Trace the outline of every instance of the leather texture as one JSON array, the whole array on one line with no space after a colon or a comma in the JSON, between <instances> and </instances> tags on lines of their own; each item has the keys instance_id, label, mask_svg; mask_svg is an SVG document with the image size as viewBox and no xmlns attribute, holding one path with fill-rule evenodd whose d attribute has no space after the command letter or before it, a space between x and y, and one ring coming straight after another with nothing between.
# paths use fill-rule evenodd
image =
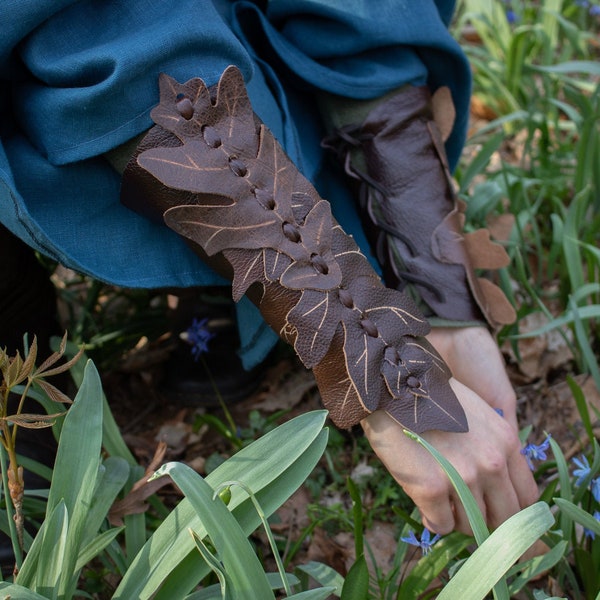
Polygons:
<instances>
[{"instance_id":1,"label":"leather texture","mask_svg":"<svg viewBox=\"0 0 600 600\"><path fill-rule=\"evenodd\" d=\"M379 261L383 266L385 284L401 290L411 283L434 315L447 320L468 322L486 320L492 329L513 322L517 315L501 290L491 281L476 274L476 269L493 270L509 265L509 257L501 246L491 241L488 230L482 229L469 233L463 232L465 204L456 197L446 157L443 138L435 116L443 131L450 132L453 113L449 94L436 94L437 100L433 101L427 87L407 87L372 110L361 124L348 124L323 141L324 146L334 150L349 175L359 182L357 195L364 219L367 236Z\"/></svg>"},{"instance_id":2,"label":"leather texture","mask_svg":"<svg viewBox=\"0 0 600 600\"><path fill-rule=\"evenodd\" d=\"M202 258L232 281L232 294L236 301L246 293L259 307L267 323L292 346L305 366L313 370L326 408L337 427L350 428L376 409L383 409L405 427L419 433L431 429L466 431L466 417L448 382L451 372L423 336L429 332L429 324L408 296L383 285L351 237L345 234L332 216L330 205L299 172L266 127L254 115L239 69L229 66L216 86L208 88L200 78L181 84L163 74L160 78L160 103L151 114L155 124L124 171L121 196L122 203L152 219L160 219L185 238Z\"/></svg>"}]
</instances>

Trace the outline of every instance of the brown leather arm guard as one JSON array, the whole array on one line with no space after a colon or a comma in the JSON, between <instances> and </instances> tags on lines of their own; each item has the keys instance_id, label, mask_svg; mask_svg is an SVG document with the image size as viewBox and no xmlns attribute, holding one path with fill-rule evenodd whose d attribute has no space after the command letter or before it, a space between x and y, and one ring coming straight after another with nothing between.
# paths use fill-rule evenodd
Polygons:
<instances>
[{"instance_id":1,"label":"brown leather arm guard","mask_svg":"<svg viewBox=\"0 0 600 600\"><path fill-rule=\"evenodd\" d=\"M156 124L142 141L124 173L121 198L125 205L151 218L161 220L186 239L207 263L232 280L232 295L237 302L245 293L255 302L272 328L294 348L305 367L313 369L324 403L336 425L347 429L377 409L383 409L401 424L419 433L431 429L466 431L466 416L448 384L449 370L424 337L430 327L411 300L398 291L384 287L351 237L346 235L332 217L329 203L319 197L314 188L298 171L266 127L254 116L239 69L228 67L217 86L209 88L198 78L182 84L163 74L160 79L160 103L151 114Z\"/></svg>"},{"instance_id":2,"label":"brown leather arm guard","mask_svg":"<svg viewBox=\"0 0 600 600\"><path fill-rule=\"evenodd\" d=\"M445 320L466 322L485 321L493 328L515 321L515 311L499 288L489 280L476 276L476 269L497 269L508 265L509 257L501 246L492 242L486 229L463 234L464 204L456 196L449 170L442 137L434 116L432 99L427 87L408 87L384 100L369 112L362 124L341 126L322 145L334 150L348 174L358 182L357 197L364 219L366 233L373 250L384 270L384 281L391 287L401 290L408 284L412 284L433 315ZM452 103L448 93L447 102Z\"/></svg>"}]
</instances>

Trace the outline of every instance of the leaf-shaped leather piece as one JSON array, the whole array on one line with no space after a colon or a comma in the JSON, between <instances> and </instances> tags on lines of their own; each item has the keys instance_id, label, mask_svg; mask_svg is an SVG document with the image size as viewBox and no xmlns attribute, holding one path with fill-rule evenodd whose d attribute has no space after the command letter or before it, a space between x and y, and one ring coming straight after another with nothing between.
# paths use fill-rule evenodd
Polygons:
<instances>
[{"instance_id":1,"label":"leaf-shaped leather piece","mask_svg":"<svg viewBox=\"0 0 600 600\"><path fill-rule=\"evenodd\" d=\"M400 350L397 358L391 360L389 352L382 366L382 372L390 394L381 400L379 408L384 410L401 425L417 433L421 433L431 429L442 429L448 431L463 432L468 430L468 424L464 412L447 383L450 375L448 369L438 355L424 339L416 339L407 342Z\"/></svg>"},{"instance_id":2,"label":"leaf-shaped leather piece","mask_svg":"<svg viewBox=\"0 0 600 600\"><path fill-rule=\"evenodd\" d=\"M248 97L241 72L235 67L228 67L223 73L218 83L212 90L208 88L202 79L196 78L182 84L164 73L159 76L160 103L151 111L151 117L156 124L173 133L183 141L196 138L204 127L212 127L221 142L228 142L230 150L246 156L256 156L257 141L256 134L256 124L252 107ZM193 111L190 117L186 118L187 114L182 114L182 104L188 100Z\"/></svg>"}]
</instances>

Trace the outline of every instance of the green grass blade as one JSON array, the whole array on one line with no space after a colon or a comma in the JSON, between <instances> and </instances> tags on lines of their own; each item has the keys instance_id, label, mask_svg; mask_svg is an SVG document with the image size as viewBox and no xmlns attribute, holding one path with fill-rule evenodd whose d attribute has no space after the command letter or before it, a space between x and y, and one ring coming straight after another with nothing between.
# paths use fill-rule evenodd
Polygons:
<instances>
[{"instance_id":1,"label":"green grass blade","mask_svg":"<svg viewBox=\"0 0 600 600\"><path fill-rule=\"evenodd\" d=\"M168 463L157 471L157 476L169 475L174 482L189 500L217 552L223 571L227 574L228 590L232 600L266 600L274 596L260 562L239 524L223 502L217 495L214 499L214 489L199 475L193 469L182 463ZM199 533L196 537L202 537Z\"/></svg>"},{"instance_id":2,"label":"green grass blade","mask_svg":"<svg viewBox=\"0 0 600 600\"><path fill-rule=\"evenodd\" d=\"M403 430L406 435L426 448L440 465L449 478L458 495L460 500L464 507L476 541L479 546L490 536L485 521L471 492L458 473L448 460L444 457L432 446L421 437L409 431Z\"/></svg>"},{"instance_id":3,"label":"green grass blade","mask_svg":"<svg viewBox=\"0 0 600 600\"><path fill-rule=\"evenodd\" d=\"M514 562L538 539L552 526L554 519L547 504L539 502L514 515L495 530L469 558L439 594L438 600L454 600L459 597L463 600L482 600L492 588L502 577Z\"/></svg>"},{"instance_id":4,"label":"green grass blade","mask_svg":"<svg viewBox=\"0 0 600 600\"><path fill-rule=\"evenodd\" d=\"M593 516L584 510L570 502L562 498L555 498L554 501L561 511L563 513L567 515L572 519L591 531L595 533L596 536L600 535L600 522L596 520Z\"/></svg>"},{"instance_id":5,"label":"green grass blade","mask_svg":"<svg viewBox=\"0 0 600 600\"><path fill-rule=\"evenodd\" d=\"M333 587L326 588L322 588L301 592L287 597L287 600L327 600L336 589Z\"/></svg>"}]
</instances>

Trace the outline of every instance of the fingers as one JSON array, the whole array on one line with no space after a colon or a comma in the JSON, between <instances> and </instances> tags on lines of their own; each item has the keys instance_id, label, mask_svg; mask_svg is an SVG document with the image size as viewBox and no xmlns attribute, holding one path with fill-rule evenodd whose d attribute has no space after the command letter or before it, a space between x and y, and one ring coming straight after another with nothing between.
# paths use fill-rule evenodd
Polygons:
<instances>
[{"instance_id":1,"label":"fingers","mask_svg":"<svg viewBox=\"0 0 600 600\"><path fill-rule=\"evenodd\" d=\"M495 528L511 516L537 499L537 487L521 451L516 430L494 412L480 397L457 381L451 379L451 384L466 412L469 423L469 433L451 433L439 431L426 432L422 437L428 441L451 462L467 485L489 527ZM471 528L463 506L447 476L427 450L404 434L401 426L382 411L377 411L363 421L363 428L374 450L392 475L412 499L421 512L423 523L431 531L442 534L455 530L470 534Z\"/></svg>"}]
</instances>

